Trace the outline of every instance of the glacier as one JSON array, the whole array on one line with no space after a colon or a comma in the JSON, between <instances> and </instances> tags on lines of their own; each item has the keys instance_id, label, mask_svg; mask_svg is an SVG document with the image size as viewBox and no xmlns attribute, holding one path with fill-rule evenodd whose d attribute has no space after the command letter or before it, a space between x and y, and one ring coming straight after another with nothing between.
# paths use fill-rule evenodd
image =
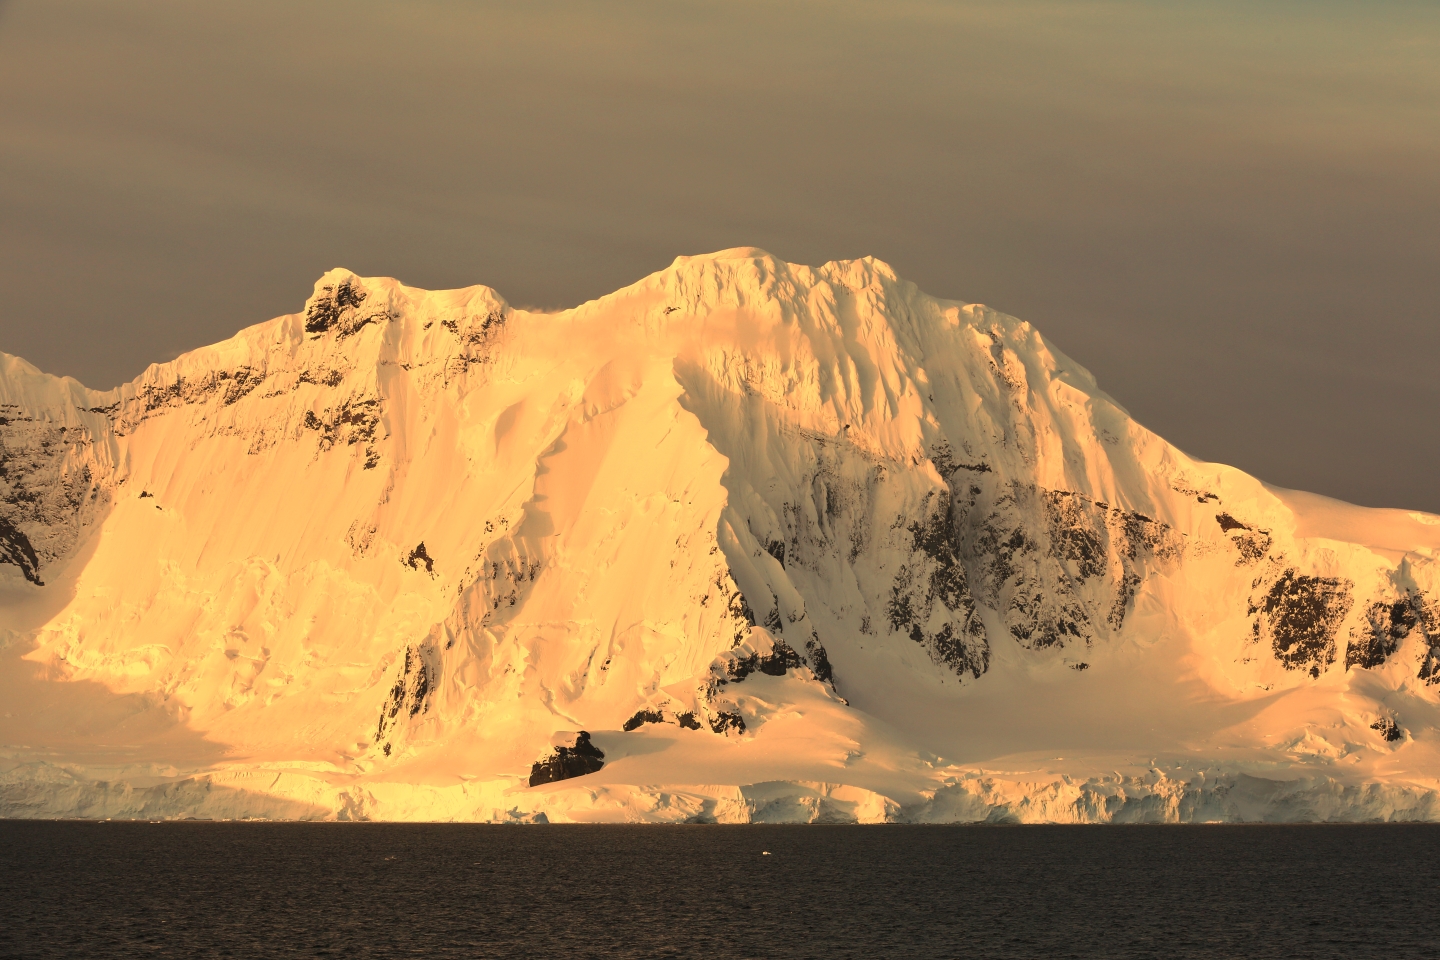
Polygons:
<instances>
[{"instance_id":1,"label":"glacier","mask_svg":"<svg viewBox=\"0 0 1440 960\"><path fill-rule=\"evenodd\" d=\"M334 269L301 310L163 363L113 391L95 391L0 353L0 817L389 819L515 822L1155 822L1439 819L1440 516L1366 508L1268 486L1237 469L1193 459L1142 426L1029 324L981 305L931 298L874 258L807 267L745 247L687 258L618 292L560 313L517 310L487 286L432 292Z\"/></svg>"}]
</instances>

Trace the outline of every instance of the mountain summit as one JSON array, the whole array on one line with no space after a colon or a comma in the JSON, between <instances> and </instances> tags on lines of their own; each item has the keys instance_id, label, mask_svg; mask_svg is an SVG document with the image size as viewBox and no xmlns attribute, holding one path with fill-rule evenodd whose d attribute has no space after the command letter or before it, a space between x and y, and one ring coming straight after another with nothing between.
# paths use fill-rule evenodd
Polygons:
<instances>
[{"instance_id":1,"label":"mountain summit","mask_svg":"<svg viewBox=\"0 0 1440 960\"><path fill-rule=\"evenodd\" d=\"M1235 468L1195 461L1140 425L1027 323L981 306L930 298L875 259L802 267L742 248L684 259L626 289L559 314L519 311L486 286L432 293L335 269L320 279L302 312L248 328L103 394L0 355L0 815L701 821L1439 819L1440 516L1361 508L1268 487Z\"/></svg>"}]
</instances>

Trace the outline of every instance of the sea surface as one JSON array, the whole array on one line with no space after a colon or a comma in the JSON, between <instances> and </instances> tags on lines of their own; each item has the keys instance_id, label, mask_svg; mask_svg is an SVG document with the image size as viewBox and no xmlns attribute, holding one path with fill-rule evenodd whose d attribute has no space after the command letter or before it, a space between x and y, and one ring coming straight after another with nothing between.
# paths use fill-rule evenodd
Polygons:
<instances>
[{"instance_id":1,"label":"sea surface","mask_svg":"<svg viewBox=\"0 0 1440 960\"><path fill-rule=\"evenodd\" d=\"M524 826L174 822L148 823L0 821L0 957L133 957L947 958L1440 957L1440 825L1209 826Z\"/></svg>"}]
</instances>

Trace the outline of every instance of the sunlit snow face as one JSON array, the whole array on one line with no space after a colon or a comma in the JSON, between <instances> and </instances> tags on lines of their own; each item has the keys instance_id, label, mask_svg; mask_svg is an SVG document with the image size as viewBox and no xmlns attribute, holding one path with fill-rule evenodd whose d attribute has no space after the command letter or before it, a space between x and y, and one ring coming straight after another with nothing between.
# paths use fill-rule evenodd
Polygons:
<instances>
[{"instance_id":1,"label":"sunlit snow face","mask_svg":"<svg viewBox=\"0 0 1440 960\"><path fill-rule=\"evenodd\" d=\"M518 305L568 306L627 284L679 255L755 243L797 263L876 254L934 293L987 303L1032 320L1085 363L1139 418L1197 455L1239 464L1276 482L1379 505L1440 509L1433 482L1440 425L1390 412L1436 407L1434 291L1439 13L1434 5L1155 3L657 4L513 4L253 3L225 9L169 2L116 5L15 0L0 7L0 348L106 388L156 362L296 307L319 272L337 265L438 289L486 282Z\"/></svg>"},{"instance_id":2,"label":"sunlit snow face","mask_svg":"<svg viewBox=\"0 0 1440 960\"><path fill-rule=\"evenodd\" d=\"M875 258L801 267L744 247L685 258L623 290L559 314L515 309L486 286L432 292L336 269L318 279L303 311L253 326L103 394L0 355L0 651L1 743L23 744L0 815L326 816L521 821L548 819L787 821L994 820L1259 819L1293 803L1341 819L1433 814L1435 799L1412 782L1433 777L1440 676L1440 519L1278 491L1231 467L1194 460L1133 420L1030 324L983 306L932 299ZM1303 801L1244 772L1260 756L1266 770L1304 773ZM1328 772L1343 758L1340 806Z\"/></svg>"}]
</instances>

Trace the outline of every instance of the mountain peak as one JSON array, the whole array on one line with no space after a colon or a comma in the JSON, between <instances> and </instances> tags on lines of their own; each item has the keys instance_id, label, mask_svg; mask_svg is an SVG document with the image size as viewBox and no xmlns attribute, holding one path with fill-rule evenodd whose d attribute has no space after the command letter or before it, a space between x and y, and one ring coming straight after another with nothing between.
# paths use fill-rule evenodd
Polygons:
<instances>
[{"instance_id":1,"label":"mountain peak","mask_svg":"<svg viewBox=\"0 0 1440 960\"><path fill-rule=\"evenodd\" d=\"M20 744L0 782L0 814L298 816L446 819L1241 819L1306 808L1334 817L1440 816L1432 783L1440 764L1440 526L1412 518L1379 532L1375 514L1273 491L1237 469L1196 461L1136 423L1026 323L991 310L928 297L873 257L805 267L740 247L685 259L618 292L555 315L514 310L488 286L430 292L336 268L319 279L304 308L158 366L113 393L95 394L8 357L0 363L0 650L46 665L7 693L6 743ZM132 718L64 731L27 717ZM81 691L95 700L82 711L56 708Z\"/></svg>"},{"instance_id":2,"label":"mountain peak","mask_svg":"<svg viewBox=\"0 0 1440 960\"><path fill-rule=\"evenodd\" d=\"M749 246L740 246L703 254L677 257L674 262L675 265L699 261L750 260L761 260L776 263L783 262L767 251L757 247Z\"/></svg>"}]
</instances>

